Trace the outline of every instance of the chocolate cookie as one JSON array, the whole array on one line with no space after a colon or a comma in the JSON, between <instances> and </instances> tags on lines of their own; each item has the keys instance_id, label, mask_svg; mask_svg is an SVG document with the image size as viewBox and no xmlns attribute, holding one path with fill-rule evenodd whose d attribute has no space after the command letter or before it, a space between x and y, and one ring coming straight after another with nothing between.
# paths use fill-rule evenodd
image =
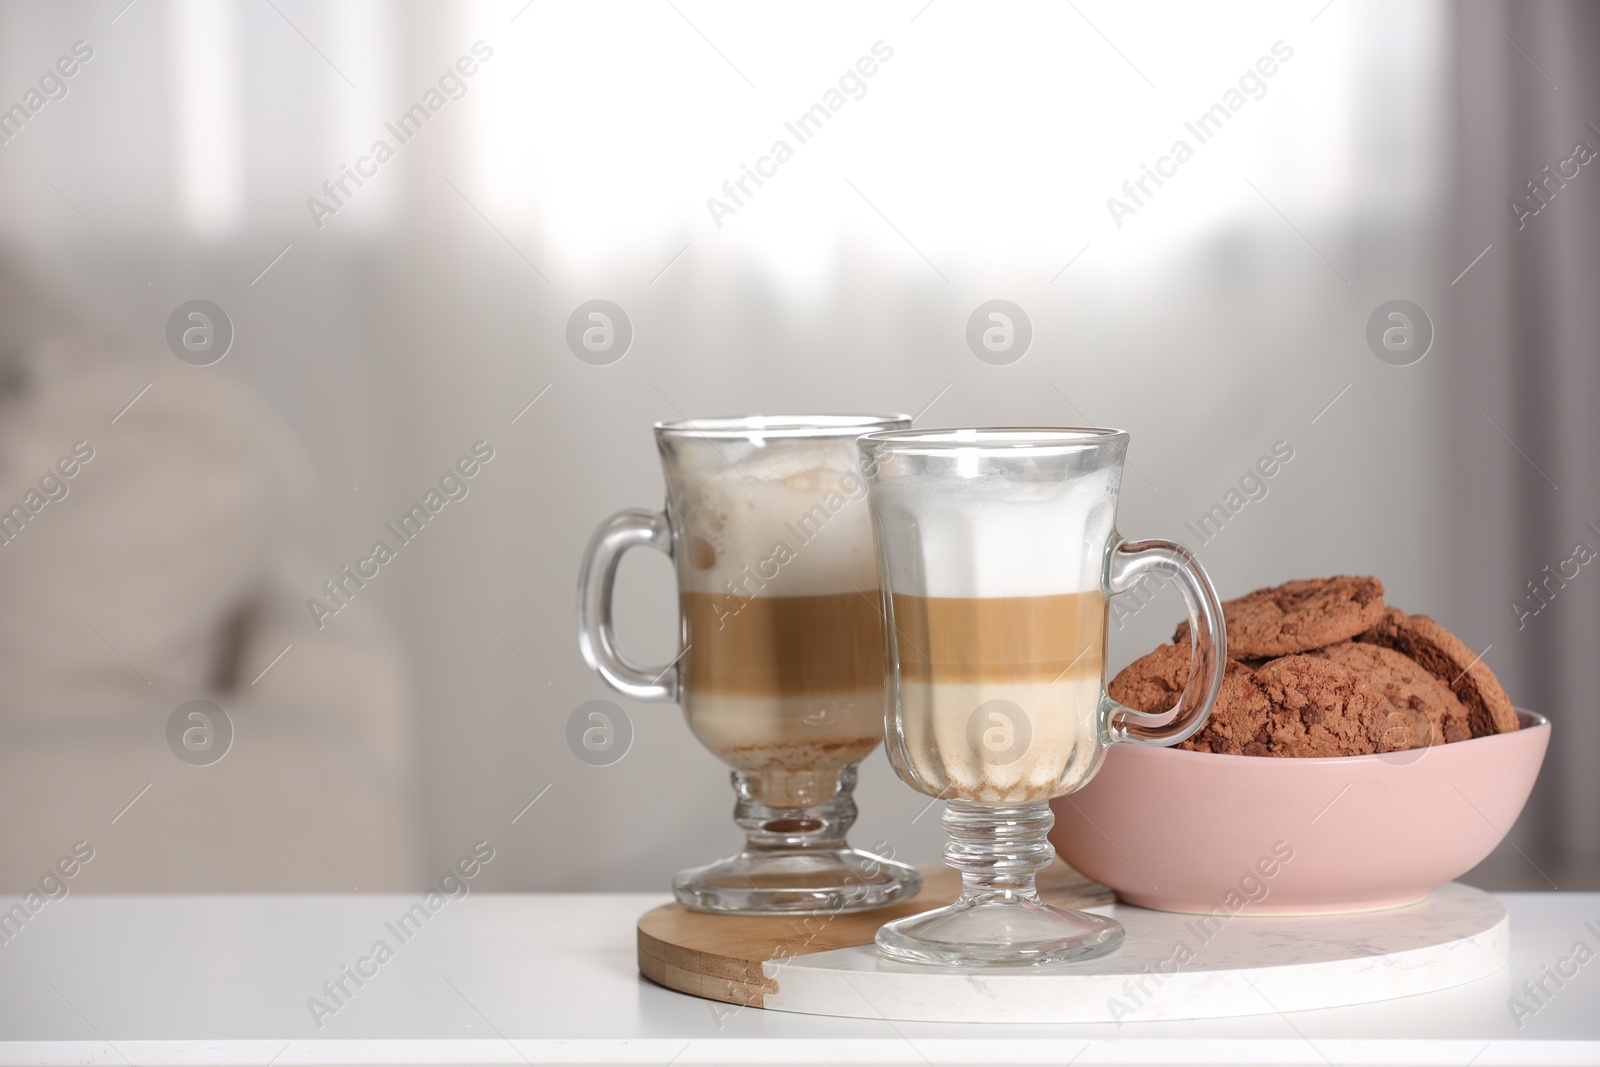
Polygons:
<instances>
[{"instance_id":1,"label":"chocolate cookie","mask_svg":"<svg viewBox=\"0 0 1600 1067\"><path fill-rule=\"evenodd\" d=\"M1271 756L1268 724L1270 707L1266 696L1254 679L1254 672L1248 667L1231 659L1226 665L1224 679L1217 701L1204 727L1179 746L1191 750L1236 755Z\"/></svg>"},{"instance_id":2,"label":"chocolate cookie","mask_svg":"<svg viewBox=\"0 0 1600 1067\"><path fill-rule=\"evenodd\" d=\"M1253 680L1269 701L1268 729L1271 755L1297 757L1348 756L1401 750L1426 745L1432 730L1425 715L1409 708L1397 708L1376 688L1369 685L1352 669L1316 655L1291 655L1276 659L1254 673Z\"/></svg>"},{"instance_id":3,"label":"chocolate cookie","mask_svg":"<svg viewBox=\"0 0 1600 1067\"><path fill-rule=\"evenodd\" d=\"M1518 730L1519 722L1512 703L1487 665L1456 636L1426 615L1410 615L1391 607L1385 611L1372 627L1358 636L1358 641L1392 649L1407 656L1449 687L1465 708L1471 736L1478 737Z\"/></svg>"},{"instance_id":4,"label":"chocolate cookie","mask_svg":"<svg viewBox=\"0 0 1600 1067\"><path fill-rule=\"evenodd\" d=\"M1112 699L1142 712L1156 712L1170 708L1187 682L1189 663L1189 645L1161 645L1148 654L1132 662L1116 675L1106 689Z\"/></svg>"},{"instance_id":5,"label":"chocolate cookie","mask_svg":"<svg viewBox=\"0 0 1600 1067\"><path fill-rule=\"evenodd\" d=\"M1224 678L1217 700L1204 727L1180 745L1186 749L1238 755L1269 755L1266 732L1268 701L1253 681L1251 669L1231 659L1225 666ZM1123 669L1108 687L1110 697L1141 712L1156 713L1171 709L1188 680L1190 652L1186 643L1162 646Z\"/></svg>"},{"instance_id":6,"label":"chocolate cookie","mask_svg":"<svg viewBox=\"0 0 1600 1067\"><path fill-rule=\"evenodd\" d=\"M1258 590L1223 604L1228 656L1240 660L1261 659L1307 651L1352 638L1376 624L1384 611L1382 583L1377 578L1341 576L1328 578L1290 581L1278 586ZM1186 619L1175 632L1174 641L1182 645L1188 641L1189 627Z\"/></svg>"},{"instance_id":7,"label":"chocolate cookie","mask_svg":"<svg viewBox=\"0 0 1600 1067\"><path fill-rule=\"evenodd\" d=\"M1342 642L1312 653L1349 668L1381 692L1398 708L1413 708L1425 714L1431 725L1431 744L1439 744L1471 738L1468 710L1447 685L1405 654L1381 645L1369 643Z\"/></svg>"}]
</instances>

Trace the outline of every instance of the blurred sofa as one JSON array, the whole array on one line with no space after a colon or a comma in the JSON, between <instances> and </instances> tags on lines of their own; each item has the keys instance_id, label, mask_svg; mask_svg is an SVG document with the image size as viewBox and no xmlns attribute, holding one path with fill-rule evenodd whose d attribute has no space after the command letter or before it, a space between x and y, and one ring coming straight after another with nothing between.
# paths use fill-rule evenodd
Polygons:
<instances>
[{"instance_id":1,"label":"blurred sofa","mask_svg":"<svg viewBox=\"0 0 1600 1067\"><path fill-rule=\"evenodd\" d=\"M399 647L381 620L361 611L320 632L308 622L303 599L317 585L313 569L295 564L294 517L302 495L272 410L219 367L192 368L162 351L44 321L13 279L0 278L0 631L0 893L25 894L76 848L94 854L76 868L68 890L113 891L402 889L418 883L420 849L407 683ZM232 737L220 759L185 757L170 728L176 709L196 699L222 709L212 727Z\"/></svg>"}]
</instances>

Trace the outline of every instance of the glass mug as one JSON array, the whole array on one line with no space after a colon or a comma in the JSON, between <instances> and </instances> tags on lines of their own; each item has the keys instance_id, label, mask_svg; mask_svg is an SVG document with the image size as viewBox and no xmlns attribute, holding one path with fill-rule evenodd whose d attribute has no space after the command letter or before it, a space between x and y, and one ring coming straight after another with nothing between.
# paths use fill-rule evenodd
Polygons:
<instances>
[{"instance_id":1,"label":"glass mug","mask_svg":"<svg viewBox=\"0 0 1600 1067\"><path fill-rule=\"evenodd\" d=\"M1169 541L1125 541L1115 530L1115 513L1128 435L1112 429L1000 429L874 432L858 442L869 494L887 628L886 747L897 774L917 791L947 801L945 859L961 873L963 889L954 905L887 923L876 935L877 946L889 958L916 962L977 965L1061 962L1106 953L1122 942L1123 928L1112 919L1044 904L1034 878L1055 856L1046 834L1054 822L1049 801L1086 785L1114 741L1172 746L1202 728L1222 683L1226 641L1217 596L1199 563L1184 547ZM1158 715L1117 704L1106 693L1107 597L1130 589L1149 572L1175 580L1186 602L1192 632L1189 680L1175 707Z\"/></svg>"},{"instance_id":2,"label":"glass mug","mask_svg":"<svg viewBox=\"0 0 1600 1067\"><path fill-rule=\"evenodd\" d=\"M736 821L747 833L745 848L734 857L678 873L672 886L679 902L702 911L752 913L860 910L913 897L922 883L914 868L847 847L846 832L855 819L856 765L882 741L885 692L884 638L871 529L855 442L865 432L910 426L905 415L759 417L659 422L654 428L668 491L665 513L623 510L598 527L583 562L579 586L579 641L585 660L612 688L637 699L680 703L693 735L732 770ZM634 545L650 545L673 558L679 590L681 654L666 666L639 666L619 648L613 625L612 593L621 554Z\"/></svg>"}]
</instances>

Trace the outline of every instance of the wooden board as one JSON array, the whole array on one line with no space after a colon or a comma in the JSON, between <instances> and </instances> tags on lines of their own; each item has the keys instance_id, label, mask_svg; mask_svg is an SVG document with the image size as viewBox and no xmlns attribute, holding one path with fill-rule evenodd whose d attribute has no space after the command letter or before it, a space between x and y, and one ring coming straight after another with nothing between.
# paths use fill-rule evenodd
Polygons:
<instances>
[{"instance_id":1,"label":"wooden board","mask_svg":"<svg viewBox=\"0 0 1600 1067\"><path fill-rule=\"evenodd\" d=\"M655 908L638 919L637 950L639 971L652 981L678 991L731 1004L762 1007L765 996L777 990L776 980L764 977L763 965L774 960L872 944L878 927L889 921L952 903L959 894L959 875L952 867L922 867L923 890L912 900L873 911L787 916L737 916L700 913L675 903ZM1114 903L1112 891L1086 878L1058 859L1038 877L1039 890L1044 900L1064 907L1083 908Z\"/></svg>"}]
</instances>

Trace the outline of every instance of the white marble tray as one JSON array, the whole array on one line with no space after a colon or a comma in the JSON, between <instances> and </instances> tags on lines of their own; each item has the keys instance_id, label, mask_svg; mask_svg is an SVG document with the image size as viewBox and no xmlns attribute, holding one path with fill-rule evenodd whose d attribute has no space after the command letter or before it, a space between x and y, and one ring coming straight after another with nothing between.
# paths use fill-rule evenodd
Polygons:
<instances>
[{"instance_id":1,"label":"white marble tray","mask_svg":"<svg viewBox=\"0 0 1600 1067\"><path fill-rule=\"evenodd\" d=\"M1343 1006L1409 996L1475 981L1506 965L1511 950L1508 910L1493 895L1453 882L1436 890L1427 901L1399 909L1325 917L1226 917L1201 924L1205 917L1114 905L1089 910L1116 917L1128 931L1123 948L1108 956L1071 965L1010 971L923 967L886 961L870 946L832 950L764 965L765 974L778 988L764 997L765 1009L811 1014L910 1021L1052 1023L1155 1021L1264 1014Z\"/></svg>"}]
</instances>

